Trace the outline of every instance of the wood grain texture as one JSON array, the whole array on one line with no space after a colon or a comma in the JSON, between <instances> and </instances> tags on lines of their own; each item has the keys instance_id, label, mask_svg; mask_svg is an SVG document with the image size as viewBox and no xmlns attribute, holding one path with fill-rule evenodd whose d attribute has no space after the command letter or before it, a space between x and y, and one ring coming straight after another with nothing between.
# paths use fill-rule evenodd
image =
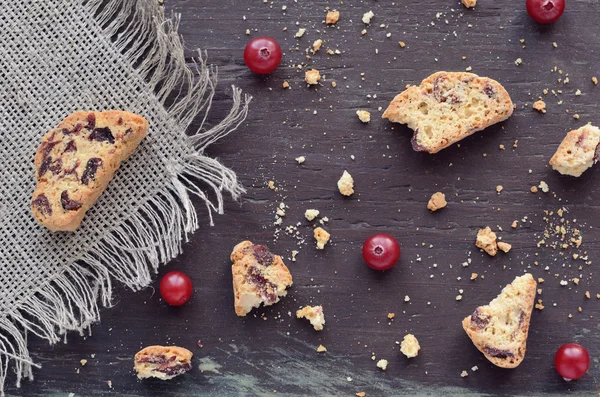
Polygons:
<instances>
[{"instance_id":1,"label":"wood grain texture","mask_svg":"<svg viewBox=\"0 0 600 397\"><path fill-rule=\"evenodd\" d=\"M370 396L417 395L594 395L598 386L600 349L598 285L595 258L600 249L596 197L600 192L600 169L591 169L578 179L562 176L548 168L548 161L566 132L590 121L599 125L600 88L592 85L591 76L600 76L598 22L600 3L596 0L569 1L565 15L553 26L539 27L526 15L524 2L480 0L474 11L452 1L316 1L170 0L166 10L182 13L180 29L191 57L195 48L207 49L211 63L219 67L220 83L210 120L215 123L228 111L232 83L254 96L247 122L236 132L211 148L209 152L234 169L248 191L242 203L228 202L225 216L218 216L212 229L207 220L185 245L185 253L162 269L158 276L175 269L187 272L195 284L193 299L182 308L167 307L152 287L135 294L117 286L115 304L85 338L69 334L69 344L52 346L32 337L30 344L33 357L44 366L35 372L36 379L17 390L8 382L10 395L144 396L352 395L363 390ZM410 129L380 119L381 110L407 84L416 84L437 70L461 71L470 66L473 73L494 78L505 86L518 108L509 120L479 133L433 156L412 151ZM547 281L540 286L545 309L533 313L526 359L515 371L495 368L476 350L461 328L461 319L496 296L503 286L526 270ZM229 255L232 246L244 239L265 243L287 259L295 248L300 251L297 262L286 261L294 277L294 285L281 303L243 319L234 316ZM153 344L177 344L194 351L194 370L172 381L139 381L134 377L132 357L140 348ZM282 67L268 77L252 75L241 61L247 31L277 38L285 52ZM374 273L363 264L359 249L365 238L378 231L393 234L403 246L400 265L385 274ZM583 244L580 249L555 250L536 246L545 227L544 210L566 209L566 218L582 226ZM552 363L555 350L566 341L585 344L594 360L587 376L567 384L555 373ZM512 252L491 258L474 247L476 230L488 225L513 246ZM333 239L323 252L315 250L311 224L302 217L306 208L316 208L330 220L326 227ZM307 321L294 319L287 314L308 303L324 305L326 323L324 332L314 332ZM280 201L289 206L283 225L296 225L304 243L282 231L274 242L274 213ZM418 358L406 360L396 344L408 332L415 334L423 347ZM346 199L336 192L336 182L345 168L354 176L356 195ZM445 192L449 206L433 215L425 208L431 193ZM303 80L305 67L316 67L324 77L318 89L307 88ZM549 112L543 116L530 108L545 88L563 93L544 96ZM324 25L326 7L340 9L342 18L334 28ZM531 194L529 188L544 180L556 194ZM318 37L324 40L323 48L308 61L305 51ZM201 357L222 366L217 373L198 370ZM354 114L359 109L371 110L372 122L364 126ZM386 373L377 369L371 354L390 361ZM375 15L369 27L361 22L362 14L372 9ZM574 252L590 256L591 266L571 258ZM560 286L559 281L580 278L579 285ZM299 26L308 29L303 38L293 38ZM313 350L322 343L329 351L320 355ZM279 191L267 189L267 181L274 180ZM292 90L282 90L282 81L289 80ZM341 50L340 55L327 55L328 48ZM468 280L474 271L486 279ZM306 162L299 166L294 159L306 155ZM397 315L390 325L386 316L391 311ZM462 370L469 370L468 378L459 377ZM569 84L557 82L568 74ZM564 74L550 72L556 65ZM462 301L454 300L463 288Z\"/></svg>"}]
</instances>

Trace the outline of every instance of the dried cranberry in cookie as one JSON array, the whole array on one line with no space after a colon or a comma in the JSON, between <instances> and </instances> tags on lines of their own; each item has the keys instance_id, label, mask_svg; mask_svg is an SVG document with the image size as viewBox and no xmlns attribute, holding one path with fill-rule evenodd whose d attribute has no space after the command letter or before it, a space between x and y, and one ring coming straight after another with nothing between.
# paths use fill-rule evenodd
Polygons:
<instances>
[{"instance_id":1,"label":"dried cranberry in cookie","mask_svg":"<svg viewBox=\"0 0 600 397\"><path fill-rule=\"evenodd\" d=\"M127 112L113 110L104 112L77 112L64 119L58 126L47 133L37 151L35 158L35 166L38 185L34 193L31 205L34 217L44 226L53 231L73 231L79 226L86 212L98 199L123 161L131 155L148 132L148 122L140 116ZM45 199L38 199L42 194Z\"/></svg>"},{"instance_id":2,"label":"dried cranberry in cookie","mask_svg":"<svg viewBox=\"0 0 600 397\"><path fill-rule=\"evenodd\" d=\"M435 153L468 136L489 126L507 119L512 115L514 107L509 95L499 83L492 79L469 73L437 72L422 81L420 86L411 86L395 97L382 116L390 121L405 124L415 132L411 142L414 150Z\"/></svg>"},{"instance_id":3,"label":"dried cranberry in cookie","mask_svg":"<svg viewBox=\"0 0 600 397\"><path fill-rule=\"evenodd\" d=\"M268 306L278 302L280 298L287 295L286 288L292 285L292 276L279 255L273 255L265 245L255 245L248 241L243 241L235 246L231 255L233 282L235 311L238 316L245 316L253 309L261 305Z\"/></svg>"},{"instance_id":4,"label":"dried cranberry in cookie","mask_svg":"<svg viewBox=\"0 0 600 397\"><path fill-rule=\"evenodd\" d=\"M191 367L192 352L184 348L176 346L150 346L143 349L136 354L134 358L134 368L137 373L137 378L142 379L152 377L164 380L168 380L189 371Z\"/></svg>"}]
</instances>

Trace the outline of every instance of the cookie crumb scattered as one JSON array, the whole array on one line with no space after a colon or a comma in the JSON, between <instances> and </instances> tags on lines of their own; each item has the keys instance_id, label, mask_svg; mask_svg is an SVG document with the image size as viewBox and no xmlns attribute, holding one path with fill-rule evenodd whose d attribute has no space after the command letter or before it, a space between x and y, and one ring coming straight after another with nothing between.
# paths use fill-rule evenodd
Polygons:
<instances>
[{"instance_id":1,"label":"cookie crumb scattered","mask_svg":"<svg viewBox=\"0 0 600 397\"><path fill-rule=\"evenodd\" d=\"M462 3L465 7L469 9L475 7L476 5L476 0L461 0Z\"/></svg>"},{"instance_id":2,"label":"cookie crumb scattered","mask_svg":"<svg viewBox=\"0 0 600 397\"><path fill-rule=\"evenodd\" d=\"M322 45L323 41L322 39L318 39L314 41L312 46L313 50L313 54L314 53L318 52Z\"/></svg>"},{"instance_id":3,"label":"cookie crumb scattered","mask_svg":"<svg viewBox=\"0 0 600 397\"><path fill-rule=\"evenodd\" d=\"M473 280L477 279L478 278L478 274L476 273L472 273L470 279Z\"/></svg>"},{"instance_id":4,"label":"cookie crumb scattered","mask_svg":"<svg viewBox=\"0 0 600 397\"><path fill-rule=\"evenodd\" d=\"M294 37L296 38L300 38L305 34L306 30L305 28L300 28L297 32Z\"/></svg>"},{"instance_id":5,"label":"cookie crumb scattered","mask_svg":"<svg viewBox=\"0 0 600 397\"><path fill-rule=\"evenodd\" d=\"M530 190L532 194L533 193L537 193L538 192L538 188L535 186L531 186Z\"/></svg>"},{"instance_id":6,"label":"cookie crumb scattered","mask_svg":"<svg viewBox=\"0 0 600 397\"><path fill-rule=\"evenodd\" d=\"M288 81L284 81L282 84L283 89L286 89L290 88L290 85Z\"/></svg>"},{"instance_id":7,"label":"cookie crumb scattered","mask_svg":"<svg viewBox=\"0 0 600 397\"><path fill-rule=\"evenodd\" d=\"M320 227L319 227L314 230L314 237L316 241L317 245L317 249L324 249L325 244L326 245L330 238L330 234L322 228Z\"/></svg>"},{"instance_id":8,"label":"cookie crumb scattered","mask_svg":"<svg viewBox=\"0 0 600 397\"><path fill-rule=\"evenodd\" d=\"M356 113L361 122L365 123L369 123L371 119L370 112L369 112L365 110L357 110Z\"/></svg>"},{"instance_id":9,"label":"cookie crumb scattered","mask_svg":"<svg viewBox=\"0 0 600 397\"><path fill-rule=\"evenodd\" d=\"M407 295L405 295L404 300L404 302L410 302L410 297Z\"/></svg>"},{"instance_id":10,"label":"cookie crumb scattered","mask_svg":"<svg viewBox=\"0 0 600 397\"><path fill-rule=\"evenodd\" d=\"M507 253L511 250L512 246L512 245L501 241L497 243L498 250L499 249L504 252Z\"/></svg>"},{"instance_id":11,"label":"cookie crumb scattered","mask_svg":"<svg viewBox=\"0 0 600 397\"><path fill-rule=\"evenodd\" d=\"M305 156L300 156L294 159L296 160L298 164L302 164L304 163L306 159Z\"/></svg>"},{"instance_id":12,"label":"cookie crumb scattered","mask_svg":"<svg viewBox=\"0 0 600 397\"><path fill-rule=\"evenodd\" d=\"M325 320L322 306L306 306L301 309L296 311L296 318L304 318L310 321L311 324L316 331L320 331L323 330L323 325L325 324Z\"/></svg>"},{"instance_id":13,"label":"cookie crumb scattered","mask_svg":"<svg viewBox=\"0 0 600 397\"><path fill-rule=\"evenodd\" d=\"M542 191L542 192L546 193L549 192L549 187L546 182L542 181L541 180L538 186Z\"/></svg>"},{"instance_id":14,"label":"cookie crumb scattered","mask_svg":"<svg viewBox=\"0 0 600 397\"><path fill-rule=\"evenodd\" d=\"M354 193L353 184L354 186L354 181L351 175L345 170L344 170L343 174L340 178L337 183L338 189L341 194L345 196L350 196Z\"/></svg>"},{"instance_id":15,"label":"cookie crumb scattered","mask_svg":"<svg viewBox=\"0 0 600 397\"><path fill-rule=\"evenodd\" d=\"M327 13L326 18L326 24L334 24L338 22L340 16L340 12L336 10L335 10Z\"/></svg>"},{"instance_id":16,"label":"cookie crumb scattered","mask_svg":"<svg viewBox=\"0 0 600 397\"><path fill-rule=\"evenodd\" d=\"M387 318L391 320L392 319L395 317L395 313L388 313L387 316Z\"/></svg>"},{"instance_id":17,"label":"cookie crumb scattered","mask_svg":"<svg viewBox=\"0 0 600 397\"><path fill-rule=\"evenodd\" d=\"M516 66L520 66L523 62L521 58L517 58L514 63L515 63Z\"/></svg>"},{"instance_id":18,"label":"cookie crumb scattered","mask_svg":"<svg viewBox=\"0 0 600 397\"><path fill-rule=\"evenodd\" d=\"M374 13L371 11L364 13L362 19L363 23L368 24L370 24L371 20L374 16Z\"/></svg>"},{"instance_id":19,"label":"cookie crumb scattered","mask_svg":"<svg viewBox=\"0 0 600 397\"><path fill-rule=\"evenodd\" d=\"M546 104L543 100L539 100L533 103L533 109L537 110L537 111L542 113L546 113Z\"/></svg>"},{"instance_id":20,"label":"cookie crumb scattered","mask_svg":"<svg viewBox=\"0 0 600 397\"><path fill-rule=\"evenodd\" d=\"M487 254L491 256L495 256L497 252L498 247L496 241L497 238L495 233L491 230L489 226L484 229L479 229L476 240L476 246L484 250Z\"/></svg>"},{"instance_id":21,"label":"cookie crumb scattered","mask_svg":"<svg viewBox=\"0 0 600 397\"><path fill-rule=\"evenodd\" d=\"M356 395L358 397L364 397L366 396L366 392L357 392Z\"/></svg>"},{"instance_id":22,"label":"cookie crumb scattered","mask_svg":"<svg viewBox=\"0 0 600 397\"><path fill-rule=\"evenodd\" d=\"M382 359L377 362L377 367L384 371L386 371L388 363L388 361L384 359Z\"/></svg>"},{"instance_id":23,"label":"cookie crumb scattered","mask_svg":"<svg viewBox=\"0 0 600 397\"><path fill-rule=\"evenodd\" d=\"M463 378L468 376L469 375L467 371L465 370L463 370L460 375Z\"/></svg>"},{"instance_id":24,"label":"cookie crumb scattered","mask_svg":"<svg viewBox=\"0 0 600 397\"><path fill-rule=\"evenodd\" d=\"M85 366L87 364L87 360L85 359L81 359L80 362L81 366Z\"/></svg>"},{"instance_id":25,"label":"cookie crumb scattered","mask_svg":"<svg viewBox=\"0 0 600 397\"><path fill-rule=\"evenodd\" d=\"M327 352L327 350L325 346L321 345L319 345L316 350L316 351L320 353L323 352Z\"/></svg>"},{"instance_id":26,"label":"cookie crumb scattered","mask_svg":"<svg viewBox=\"0 0 600 397\"><path fill-rule=\"evenodd\" d=\"M275 190L275 185L274 181L270 180L267 184L269 189L274 190Z\"/></svg>"},{"instance_id":27,"label":"cookie crumb scattered","mask_svg":"<svg viewBox=\"0 0 600 397\"><path fill-rule=\"evenodd\" d=\"M400 345L400 351L408 358L413 358L417 356L420 349L419 343L416 337L412 334L408 334L404 336L403 340Z\"/></svg>"},{"instance_id":28,"label":"cookie crumb scattered","mask_svg":"<svg viewBox=\"0 0 600 397\"><path fill-rule=\"evenodd\" d=\"M321 78L320 73L317 69L311 69L305 72L305 81L310 85L317 85Z\"/></svg>"},{"instance_id":29,"label":"cookie crumb scattered","mask_svg":"<svg viewBox=\"0 0 600 397\"><path fill-rule=\"evenodd\" d=\"M497 185L496 188L497 193L499 193L503 190L503 186L501 185Z\"/></svg>"},{"instance_id":30,"label":"cookie crumb scattered","mask_svg":"<svg viewBox=\"0 0 600 397\"><path fill-rule=\"evenodd\" d=\"M313 221L319 214L320 213L319 210L313 209L307 209L305 212L305 218L309 221Z\"/></svg>"},{"instance_id":31,"label":"cookie crumb scattered","mask_svg":"<svg viewBox=\"0 0 600 397\"><path fill-rule=\"evenodd\" d=\"M598 78L594 76L595 77L591 77L593 78L591 79L594 85L598 85Z\"/></svg>"},{"instance_id":32,"label":"cookie crumb scattered","mask_svg":"<svg viewBox=\"0 0 600 397\"><path fill-rule=\"evenodd\" d=\"M400 41L398 43L401 48L405 48L406 44L404 43L406 42Z\"/></svg>"},{"instance_id":33,"label":"cookie crumb scattered","mask_svg":"<svg viewBox=\"0 0 600 397\"><path fill-rule=\"evenodd\" d=\"M445 198L445 194L441 192L435 192L431 197L428 203L427 207L430 211L434 212L447 206L447 202Z\"/></svg>"}]
</instances>

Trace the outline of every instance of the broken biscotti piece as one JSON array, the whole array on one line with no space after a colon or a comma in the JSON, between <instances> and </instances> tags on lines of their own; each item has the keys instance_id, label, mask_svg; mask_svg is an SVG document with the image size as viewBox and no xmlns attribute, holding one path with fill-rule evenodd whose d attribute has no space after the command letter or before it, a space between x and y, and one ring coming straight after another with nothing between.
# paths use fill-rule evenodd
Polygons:
<instances>
[{"instance_id":1,"label":"broken biscotti piece","mask_svg":"<svg viewBox=\"0 0 600 397\"><path fill-rule=\"evenodd\" d=\"M509 95L502 85L492 79L462 72L437 72L422 81L421 86L411 86L394 98L382 116L390 121L405 124L414 131L412 145L414 150L435 153L468 136L489 126L505 120L512 115L514 107Z\"/></svg>"},{"instance_id":2,"label":"broken biscotti piece","mask_svg":"<svg viewBox=\"0 0 600 397\"><path fill-rule=\"evenodd\" d=\"M324 229L321 227L319 227L314 230L313 234L316 241L317 249L324 249L325 245L327 244L330 238L330 233L329 233Z\"/></svg>"},{"instance_id":3,"label":"broken biscotti piece","mask_svg":"<svg viewBox=\"0 0 600 397\"><path fill-rule=\"evenodd\" d=\"M301 309L296 311L296 318L303 318L308 319L315 330L318 331L323 330L323 324L325 324L324 312L322 306L306 306Z\"/></svg>"},{"instance_id":4,"label":"broken biscotti piece","mask_svg":"<svg viewBox=\"0 0 600 397\"><path fill-rule=\"evenodd\" d=\"M134 358L134 368L139 379L153 377L165 380L169 380L190 370L191 368L191 359L193 355L189 350L176 346L150 346L143 349L136 354Z\"/></svg>"},{"instance_id":5,"label":"broken biscotti piece","mask_svg":"<svg viewBox=\"0 0 600 397\"><path fill-rule=\"evenodd\" d=\"M400 346L400 351L408 358L413 358L417 356L420 349L419 343L416 337L411 334L407 334L403 339Z\"/></svg>"},{"instance_id":6,"label":"broken biscotti piece","mask_svg":"<svg viewBox=\"0 0 600 397\"><path fill-rule=\"evenodd\" d=\"M445 194L440 192L435 192L431 197L428 203L427 207L430 211L434 212L447 206L447 202L445 198Z\"/></svg>"},{"instance_id":7,"label":"broken biscotti piece","mask_svg":"<svg viewBox=\"0 0 600 397\"><path fill-rule=\"evenodd\" d=\"M31 206L35 219L44 226L53 231L73 231L77 229L89 208L93 206L103 192L123 161L133 154L141 141L148 133L148 122L143 117L123 111L111 110L103 112L82 111L69 115L55 128L51 130L44 136L35 156L36 176L38 183L32 197Z\"/></svg>"},{"instance_id":8,"label":"broken biscotti piece","mask_svg":"<svg viewBox=\"0 0 600 397\"><path fill-rule=\"evenodd\" d=\"M531 316L536 292L536 282L530 273L517 278L503 289L499 295L487 305L478 307L472 314L464 319L462 323L464 329L473 343L485 356L494 365L505 368L515 368L523 361L526 351L526 344Z\"/></svg>"},{"instance_id":9,"label":"broken biscotti piece","mask_svg":"<svg viewBox=\"0 0 600 397\"><path fill-rule=\"evenodd\" d=\"M497 241L496 243L497 238L496 234L491 230L489 226L484 229L479 229L476 239L476 246L479 248L484 250L488 255L493 256L497 255L498 248Z\"/></svg>"},{"instance_id":10,"label":"broken biscotti piece","mask_svg":"<svg viewBox=\"0 0 600 397\"><path fill-rule=\"evenodd\" d=\"M600 129L591 125L586 125L576 130L570 131L563 140L550 161L552 168L562 174L578 177L586 170L596 163L598 159L598 155L597 149L600 142Z\"/></svg>"},{"instance_id":11,"label":"broken biscotti piece","mask_svg":"<svg viewBox=\"0 0 600 397\"><path fill-rule=\"evenodd\" d=\"M235 311L238 316L245 316L254 308L259 307L261 303L265 306L271 306L287 294L286 288L293 284L291 274L279 255L273 255L265 245L253 245L250 241L243 241L235 246L231 255L232 267Z\"/></svg>"}]
</instances>

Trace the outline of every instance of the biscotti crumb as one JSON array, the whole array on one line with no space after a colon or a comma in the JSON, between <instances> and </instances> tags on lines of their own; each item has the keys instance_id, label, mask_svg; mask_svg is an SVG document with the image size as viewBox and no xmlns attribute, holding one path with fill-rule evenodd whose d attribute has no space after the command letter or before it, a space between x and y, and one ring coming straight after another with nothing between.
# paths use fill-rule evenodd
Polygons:
<instances>
[{"instance_id":1,"label":"biscotti crumb","mask_svg":"<svg viewBox=\"0 0 600 397\"><path fill-rule=\"evenodd\" d=\"M377 367L384 371L387 369L388 361L384 359L382 359L377 362Z\"/></svg>"},{"instance_id":2,"label":"biscotti crumb","mask_svg":"<svg viewBox=\"0 0 600 397\"><path fill-rule=\"evenodd\" d=\"M542 181L541 180L538 186L542 191L542 192L546 193L549 192L549 187L546 182Z\"/></svg>"},{"instance_id":3,"label":"biscotti crumb","mask_svg":"<svg viewBox=\"0 0 600 397\"><path fill-rule=\"evenodd\" d=\"M366 396L366 392L357 392L356 395L358 397L364 397Z\"/></svg>"},{"instance_id":4,"label":"biscotti crumb","mask_svg":"<svg viewBox=\"0 0 600 397\"><path fill-rule=\"evenodd\" d=\"M87 364L87 360L85 359L81 359L80 362L81 366L85 366Z\"/></svg>"},{"instance_id":5,"label":"biscotti crumb","mask_svg":"<svg viewBox=\"0 0 600 397\"><path fill-rule=\"evenodd\" d=\"M476 0L461 0L462 4L467 8L472 8L476 6Z\"/></svg>"},{"instance_id":6,"label":"biscotti crumb","mask_svg":"<svg viewBox=\"0 0 600 397\"><path fill-rule=\"evenodd\" d=\"M365 110L357 110L356 113L361 122L366 123L370 122L371 119L370 112L369 112Z\"/></svg>"},{"instance_id":7,"label":"biscotti crumb","mask_svg":"<svg viewBox=\"0 0 600 397\"><path fill-rule=\"evenodd\" d=\"M374 13L371 11L364 13L363 17L362 18L363 23L368 24L370 23L372 18L374 17Z\"/></svg>"},{"instance_id":8,"label":"biscotti crumb","mask_svg":"<svg viewBox=\"0 0 600 397\"><path fill-rule=\"evenodd\" d=\"M465 377L467 377L469 375L467 371L465 370L463 370L460 375L460 376L464 378Z\"/></svg>"},{"instance_id":9,"label":"biscotti crumb","mask_svg":"<svg viewBox=\"0 0 600 397\"><path fill-rule=\"evenodd\" d=\"M305 218L309 221L313 221L319 214L320 213L319 210L313 209L307 209L305 212Z\"/></svg>"},{"instance_id":10,"label":"biscotti crumb","mask_svg":"<svg viewBox=\"0 0 600 397\"><path fill-rule=\"evenodd\" d=\"M511 250L512 246L513 245L500 241L502 242L498 242L497 245L498 249L499 249L504 252L507 253Z\"/></svg>"},{"instance_id":11,"label":"biscotti crumb","mask_svg":"<svg viewBox=\"0 0 600 397\"><path fill-rule=\"evenodd\" d=\"M427 207L430 211L434 212L447 206L447 202L445 198L445 194L440 192L435 192L431 197L428 203Z\"/></svg>"},{"instance_id":12,"label":"biscotti crumb","mask_svg":"<svg viewBox=\"0 0 600 397\"><path fill-rule=\"evenodd\" d=\"M516 66L520 66L523 62L521 58L517 58L514 63L515 63Z\"/></svg>"},{"instance_id":13,"label":"biscotti crumb","mask_svg":"<svg viewBox=\"0 0 600 397\"><path fill-rule=\"evenodd\" d=\"M298 164L302 164L304 163L306 159L305 156L300 156L294 159L296 160Z\"/></svg>"},{"instance_id":14,"label":"biscotti crumb","mask_svg":"<svg viewBox=\"0 0 600 397\"><path fill-rule=\"evenodd\" d=\"M476 246L484 250L487 254L491 256L495 256L497 252L498 247L496 241L496 235L490 228L489 226L484 229L479 229L476 240Z\"/></svg>"},{"instance_id":15,"label":"biscotti crumb","mask_svg":"<svg viewBox=\"0 0 600 397\"><path fill-rule=\"evenodd\" d=\"M391 320L392 319L395 317L395 313L388 313L387 318Z\"/></svg>"},{"instance_id":16,"label":"biscotti crumb","mask_svg":"<svg viewBox=\"0 0 600 397\"><path fill-rule=\"evenodd\" d=\"M296 311L296 318L304 318L310 321L311 324L316 331L320 331L323 330L323 325L325 324L325 320L322 306L306 306L301 309Z\"/></svg>"},{"instance_id":17,"label":"biscotti crumb","mask_svg":"<svg viewBox=\"0 0 600 397\"><path fill-rule=\"evenodd\" d=\"M300 38L305 34L306 30L305 28L300 28L297 32L294 37L299 38Z\"/></svg>"},{"instance_id":18,"label":"biscotti crumb","mask_svg":"<svg viewBox=\"0 0 600 397\"><path fill-rule=\"evenodd\" d=\"M318 52L322 45L323 41L322 39L318 39L314 41L312 46L313 50L313 54L314 53Z\"/></svg>"},{"instance_id":19,"label":"biscotti crumb","mask_svg":"<svg viewBox=\"0 0 600 397\"><path fill-rule=\"evenodd\" d=\"M499 193L503 190L503 186L501 185L497 185L496 188L497 193Z\"/></svg>"},{"instance_id":20,"label":"biscotti crumb","mask_svg":"<svg viewBox=\"0 0 600 397\"><path fill-rule=\"evenodd\" d=\"M327 350L325 346L321 345L319 345L316 350L316 351L320 353L323 352L327 352Z\"/></svg>"},{"instance_id":21,"label":"biscotti crumb","mask_svg":"<svg viewBox=\"0 0 600 397\"><path fill-rule=\"evenodd\" d=\"M324 249L324 247L327 243L329 241L330 235L327 231L320 227L319 227L314 230L314 237L317 243L317 249Z\"/></svg>"},{"instance_id":22,"label":"biscotti crumb","mask_svg":"<svg viewBox=\"0 0 600 397\"><path fill-rule=\"evenodd\" d=\"M543 100L539 100L533 103L533 109L537 110L537 111L542 113L546 113L546 104Z\"/></svg>"},{"instance_id":23,"label":"biscotti crumb","mask_svg":"<svg viewBox=\"0 0 600 397\"><path fill-rule=\"evenodd\" d=\"M398 42L400 43L398 43L401 48L404 48L406 46L405 42L401 41Z\"/></svg>"},{"instance_id":24,"label":"biscotti crumb","mask_svg":"<svg viewBox=\"0 0 600 397\"><path fill-rule=\"evenodd\" d=\"M585 293L585 297L588 299L592 298L591 297L591 295L589 291L586 291Z\"/></svg>"},{"instance_id":25,"label":"biscotti crumb","mask_svg":"<svg viewBox=\"0 0 600 397\"><path fill-rule=\"evenodd\" d=\"M538 192L538 188L535 186L531 186L530 190L532 194L533 193L537 193Z\"/></svg>"},{"instance_id":26,"label":"biscotti crumb","mask_svg":"<svg viewBox=\"0 0 600 397\"><path fill-rule=\"evenodd\" d=\"M299 251L295 250L292 250L291 253L292 257L292 261L295 262L296 260L297 254L298 256Z\"/></svg>"},{"instance_id":27,"label":"biscotti crumb","mask_svg":"<svg viewBox=\"0 0 600 397\"><path fill-rule=\"evenodd\" d=\"M515 227L516 229L518 225L518 221L516 220L514 220L511 225L511 226L514 230Z\"/></svg>"},{"instance_id":28,"label":"biscotti crumb","mask_svg":"<svg viewBox=\"0 0 600 397\"><path fill-rule=\"evenodd\" d=\"M337 85L338 84L334 81L333 82L332 80L331 85L334 89Z\"/></svg>"},{"instance_id":29,"label":"biscotti crumb","mask_svg":"<svg viewBox=\"0 0 600 397\"><path fill-rule=\"evenodd\" d=\"M594 85L598 85L598 78L594 76L593 78L592 76L592 81Z\"/></svg>"},{"instance_id":30,"label":"biscotti crumb","mask_svg":"<svg viewBox=\"0 0 600 397\"><path fill-rule=\"evenodd\" d=\"M478 275L477 273L472 273L470 279L473 280L477 279Z\"/></svg>"},{"instance_id":31,"label":"biscotti crumb","mask_svg":"<svg viewBox=\"0 0 600 397\"><path fill-rule=\"evenodd\" d=\"M408 358L413 358L417 356L419 352L420 348L419 342L415 336L411 334L408 334L404 336L403 340L400 345L400 351Z\"/></svg>"},{"instance_id":32,"label":"biscotti crumb","mask_svg":"<svg viewBox=\"0 0 600 397\"><path fill-rule=\"evenodd\" d=\"M354 182L354 181L351 175L345 170L344 170L343 174L340 178L337 183L339 192L343 195L346 196L351 196L354 192L353 186Z\"/></svg>"},{"instance_id":33,"label":"biscotti crumb","mask_svg":"<svg viewBox=\"0 0 600 397\"><path fill-rule=\"evenodd\" d=\"M284 81L282 84L283 89L286 89L290 88L290 85L288 81Z\"/></svg>"},{"instance_id":34,"label":"biscotti crumb","mask_svg":"<svg viewBox=\"0 0 600 397\"><path fill-rule=\"evenodd\" d=\"M305 72L305 81L310 85L317 85L321 78L319 71L315 69L311 69Z\"/></svg>"},{"instance_id":35,"label":"biscotti crumb","mask_svg":"<svg viewBox=\"0 0 600 397\"><path fill-rule=\"evenodd\" d=\"M340 16L340 12L336 10L335 11L331 11L327 13L326 18L326 24L334 24L338 22Z\"/></svg>"},{"instance_id":36,"label":"biscotti crumb","mask_svg":"<svg viewBox=\"0 0 600 397\"><path fill-rule=\"evenodd\" d=\"M535 307L535 309L542 311L545 307L542 303L542 299L538 299L538 303L536 303L534 307Z\"/></svg>"},{"instance_id":37,"label":"biscotti crumb","mask_svg":"<svg viewBox=\"0 0 600 397\"><path fill-rule=\"evenodd\" d=\"M404 302L410 302L410 297L407 295L405 295L404 300Z\"/></svg>"}]
</instances>

